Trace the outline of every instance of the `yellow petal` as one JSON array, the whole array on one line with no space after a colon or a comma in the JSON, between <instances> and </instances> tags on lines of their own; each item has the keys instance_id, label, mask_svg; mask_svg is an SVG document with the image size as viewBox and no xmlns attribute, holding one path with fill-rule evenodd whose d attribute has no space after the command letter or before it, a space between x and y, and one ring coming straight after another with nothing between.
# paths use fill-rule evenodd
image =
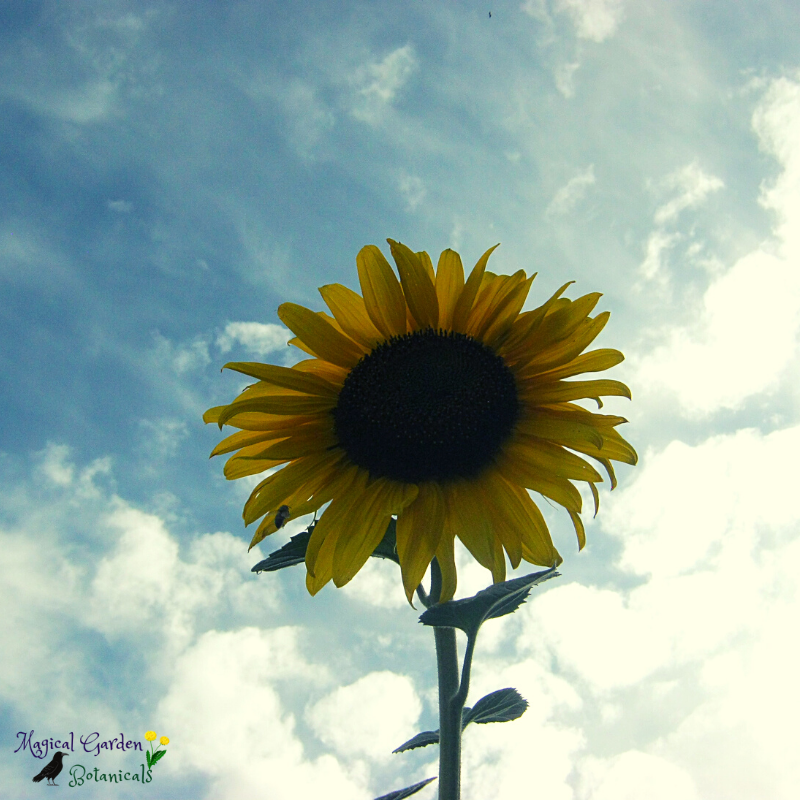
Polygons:
<instances>
[{"instance_id":1,"label":"yellow petal","mask_svg":"<svg viewBox=\"0 0 800 800\"><path fill-rule=\"evenodd\" d=\"M289 340L288 344L296 347L306 353L312 356L316 357L318 355L298 337L294 337Z\"/></svg>"},{"instance_id":2,"label":"yellow petal","mask_svg":"<svg viewBox=\"0 0 800 800\"><path fill-rule=\"evenodd\" d=\"M531 384L521 388L519 395L523 403L541 405L579 399L596 398L603 396L623 396L630 399L631 395L628 387L619 381L608 379L600 379L584 381L560 381L553 383Z\"/></svg>"},{"instance_id":3,"label":"yellow petal","mask_svg":"<svg viewBox=\"0 0 800 800\"><path fill-rule=\"evenodd\" d=\"M388 239L393 257L396 263L407 305L413 316L419 329L438 328L439 309L435 287L427 271L415 253L401 243Z\"/></svg>"},{"instance_id":4,"label":"yellow petal","mask_svg":"<svg viewBox=\"0 0 800 800\"><path fill-rule=\"evenodd\" d=\"M537 492L570 510L580 512L582 505L581 495L575 487L569 480L548 474L543 474L532 467L528 462L519 459L508 453L503 453L497 460L497 468L509 482Z\"/></svg>"},{"instance_id":5,"label":"yellow petal","mask_svg":"<svg viewBox=\"0 0 800 800\"><path fill-rule=\"evenodd\" d=\"M278 309L278 315L282 322L304 342L313 352L317 356L345 368L353 368L363 355L363 351L353 340L336 330L336 328L319 315L304 307L293 303L282 303Z\"/></svg>"},{"instance_id":6,"label":"yellow petal","mask_svg":"<svg viewBox=\"0 0 800 800\"><path fill-rule=\"evenodd\" d=\"M519 462L525 464L535 471L545 475L550 475L568 480L591 481L602 482L602 478L592 466L581 458L558 445L545 440L529 437L519 431L517 435L505 445L504 452Z\"/></svg>"},{"instance_id":7,"label":"yellow petal","mask_svg":"<svg viewBox=\"0 0 800 800\"><path fill-rule=\"evenodd\" d=\"M330 397L338 397L339 389L322 378L312 374L304 373L296 369L255 362L229 362L223 367L258 379L274 385L309 394Z\"/></svg>"},{"instance_id":8,"label":"yellow petal","mask_svg":"<svg viewBox=\"0 0 800 800\"><path fill-rule=\"evenodd\" d=\"M261 541L267 536L276 532L275 520L278 510L284 505L288 506L290 513L289 519L295 519L317 511L323 506L349 487L358 469L354 466L338 468L318 491L312 484L304 484L282 500L277 508L266 515L260 524L250 544L250 549ZM308 500L303 501L310 491L314 491L314 496Z\"/></svg>"},{"instance_id":9,"label":"yellow petal","mask_svg":"<svg viewBox=\"0 0 800 800\"><path fill-rule=\"evenodd\" d=\"M476 560L489 571L495 570L495 558L494 535L486 504L486 497L482 487L474 481L455 481L443 486L447 505L446 525L463 543Z\"/></svg>"},{"instance_id":10,"label":"yellow petal","mask_svg":"<svg viewBox=\"0 0 800 800\"><path fill-rule=\"evenodd\" d=\"M277 436L271 431L252 431L247 430L240 431L222 440L213 450L210 457L234 451L246 446L270 440Z\"/></svg>"},{"instance_id":11,"label":"yellow petal","mask_svg":"<svg viewBox=\"0 0 800 800\"><path fill-rule=\"evenodd\" d=\"M324 417L329 419L330 409L327 409L323 412L299 416L267 414L254 412L236 412L233 416L226 420L225 424L247 431L260 431L265 432L281 428L291 428L297 425L307 423ZM227 410L230 406L222 406L211 410L213 414L206 413L213 418L206 421L217 422L222 413Z\"/></svg>"},{"instance_id":12,"label":"yellow petal","mask_svg":"<svg viewBox=\"0 0 800 800\"><path fill-rule=\"evenodd\" d=\"M619 434L612 430L599 430L602 440L602 446L598 447L591 442L577 440L569 444L570 448L586 454L598 460L605 459L612 459L632 465L636 464L638 460L637 454L633 447Z\"/></svg>"},{"instance_id":13,"label":"yellow petal","mask_svg":"<svg viewBox=\"0 0 800 800\"><path fill-rule=\"evenodd\" d=\"M418 489L415 484L405 484L381 478L374 481L368 486L358 507L351 507L346 517L341 523L347 533L340 536L334 553L333 570L333 580L337 588L345 585L356 575L382 539L393 514L398 514L417 497Z\"/></svg>"},{"instance_id":14,"label":"yellow petal","mask_svg":"<svg viewBox=\"0 0 800 800\"><path fill-rule=\"evenodd\" d=\"M546 414L547 416L584 423L603 429L620 425L627 422L626 418L615 415L604 415L589 411L574 403L566 402L565 403L553 404L533 408L528 412L534 416L540 413Z\"/></svg>"},{"instance_id":15,"label":"yellow petal","mask_svg":"<svg viewBox=\"0 0 800 800\"><path fill-rule=\"evenodd\" d=\"M438 264L436 276L436 290L439 309L439 327L445 330L450 330L456 303L464 287L464 273L462 263L459 254L451 249L447 249L441 253Z\"/></svg>"},{"instance_id":16,"label":"yellow petal","mask_svg":"<svg viewBox=\"0 0 800 800\"><path fill-rule=\"evenodd\" d=\"M436 552L436 558L441 572L442 580L439 602L443 603L453 599L457 586L457 574L454 553L454 535L443 530Z\"/></svg>"},{"instance_id":17,"label":"yellow petal","mask_svg":"<svg viewBox=\"0 0 800 800\"><path fill-rule=\"evenodd\" d=\"M370 350L385 338L371 321L363 298L355 292L340 284L330 284L320 287L319 291L327 305L344 332L352 339Z\"/></svg>"},{"instance_id":18,"label":"yellow petal","mask_svg":"<svg viewBox=\"0 0 800 800\"><path fill-rule=\"evenodd\" d=\"M594 517L596 517L599 510L599 494L596 485L593 483L588 483L593 497L594 507Z\"/></svg>"},{"instance_id":19,"label":"yellow petal","mask_svg":"<svg viewBox=\"0 0 800 800\"><path fill-rule=\"evenodd\" d=\"M547 414L547 410L537 409L537 413L533 414L528 418L520 420L517 424L517 430L526 435L549 440L570 447L577 443L589 442L599 449L603 444L603 437L595 427L590 424Z\"/></svg>"},{"instance_id":20,"label":"yellow petal","mask_svg":"<svg viewBox=\"0 0 800 800\"><path fill-rule=\"evenodd\" d=\"M340 527L337 523L339 519L338 508L332 502L317 522L310 537L306 553L306 565L307 569L306 582L307 589L312 596L319 592L331 579L332 573L333 553L339 536L342 532Z\"/></svg>"},{"instance_id":21,"label":"yellow petal","mask_svg":"<svg viewBox=\"0 0 800 800\"><path fill-rule=\"evenodd\" d=\"M372 244L361 249L357 257L357 265L359 278L367 312L374 325L386 339L403 334L407 333L406 322L406 303L401 286L387 261L379 249Z\"/></svg>"},{"instance_id":22,"label":"yellow petal","mask_svg":"<svg viewBox=\"0 0 800 800\"><path fill-rule=\"evenodd\" d=\"M322 411L328 411L336 406L337 398L301 395L280 395L276 396L256 397L251 399L237 400L218 415L218 423L220 427L238 415L247 412L254 412L287 416L316 414Z\"/></svg>"},{"instance_id":23,"label":"yellow petal","mask_svg":"<svg viewBox=\"0 0 800 800\"><path fill-rule=\"evenodd\" d=\"M244 506L243 517L247 526L266 513L277 508L284 503L285 499L300 488L307 489L304 500L311 496L316 488L328 482L344 455L342 450L336 449L306 456L291 462L257 486Z\"/></svg>"},{"instance_id":24,"label":"yellow petal","mask_svg":"<svg viewBox=\"0 0 800 800\"><path fill-rule=\"evenodd\" d=\"M482 282L485 270L489 257L499 244L486 251L476 264L469 276L457 301L453 314L452 330L456 332L465 332L468 319Z\"/></svg>"},{"instance_id":25,"label":"yellow petal","mask_svg":"<svg viewBox=\"0 0 800 800\"><path fill-rule=\"evenodd\" d=\"M553 566L560 562L560 556L555 548L546 522L538 507L525 489L518 485L508 484L510 490L516 497L524 520L520 528L522 557L528 562L543 566Z\"/></svg>"},{"instance_id":26,"label":"yellow petal","mask_svg":"<svg viewBox=\"0 0 800 800\"><path fill-rule=\"evenodd\" d=\"M333 364L327 361L316 358L312 358L297 363L293 365L293 369L305 372L309 372L322 378L331 384L336 386L340 389L349 373L349 370Z\"/></svg>"},{"instance_id":27,"label":"yellow petal","mask_svg":"<svg viewBox=\"0 0 800 800\"><path fill-rule=\"evenodd\" d=\"M397 522L397 552L400 560L403 583L409 604L417 587L421 582L436 552L444 523L445 507L443 494L439 485L433 482L420 484L418 497L399 514Z\"/></svg>"},{"instance_id":28,"label":"yellow petal","mask_svg":"<svg viewBox=\"0 0 800 800\"><path fill-rule=\"evenodd\" d=\"M552 311L558 302L562 302L559 296L575 281L569 281L560 287L543 305L538 308L520 315L513 324L509 334L498 348L498 352L508 364L514 364L522 357L531 358L530 350L527 346L528 339L534 335L543 322Z\"/></svg>"},{"instance_id":29,"label":"yellow petal","mask_svg":"<svg viewBox=\"0 0 800 800\"><path fill-rule=\"evenodd\" d=\"M263 449L256 457L272 459L294 459L326 450L333 446L338 444L338 439L335 435L332 424L322 424L306 425L295 428L288 437Z\"/></svg>"},{"instance_id":30,"label":"yellow petal","mask_svg":"<svg viewBox=\"0 0 800 800\"><path fill-rule=\"evenodd\" d=\"M524 367L515 366L516 374L524 376L545 372L549 370L569 363L585 350L604 328L610 316L610 312L603 312L595 318L586 318L569 337L544 349L532 359L526 362Z\"/></svg>"},{"instance_id":31,"label":"yellow petal","mask_svg":"<svg viewBox=\"0 0 800 800\"><path fill-rule=\"evenodd\" d=\"M430 256L426 251L419 251L416 253L432 284L435 284L435 274Z\"/></svg>"},{"instance_id":32,"label":"yellow petal","mask_svg":"<svg viewBox=\"0 0 800 800\"><path fill-rule=\"evenodd\" d=\"M572 511L568 510L568 513L573 523L579 543L579 550L581 550L585 547L586 541L584 526L580 517L578 514Z\"/></svg>"},{"instance_id":33,"label":"yellow petal","mask_svg":"<svg viewBox=\"0 0 800 800\"><path fill-rule=\"evenodd\" d=\"M520 270L510 276L498 276L492 283L484 298L474 307L467 324L467 333L484 342L489 329L493 330L494 335L508 330L526 298L534 277L526 279L524 271Z\"/></svg>"},{"instance_id":34,"label":"yellow petal","mask_svg":"<svg viewBox=\"0 0 800 800\"><path fill-rule=\"evenodd\" d=\"M305 559L308 573L315 578L319 588L330 580L332 576L334 554L339 535L350 535L343 523L350 509L363 503L364 492L368 481L368 474L363 470L356 470L346 492L336 496L318 521L309 540Z\"/></svg>"},{"instance_id":35,"label":"yellow petal","mask_svg":"<svg viewBox=\"0 0 800 800\"><path fill-rule=\"evenodd\" d=\"M477 335L487 346L494 348L509 334L514 321L517 317L526 299L536 274L533 274L528 278L514 284L504 296L499 297L495 306L485 320Z\"/></svg>"},{"instance_id":36,"label":"yellow petal","mask_svg":"<svg viewBox=\"0 0 800 800\"><path fill-rule=\"evenodd\" d=\"M575 301L566 301L566 304L546 315L541 324L525 340L526 353L519 360L519 364L525 364L542 354L558 342L566 340L582 325L601 297L601 293L592 293L582 297Z\"/></svg>"},{"instance_id":37,"label":"yellow petal","mask_svg":"<svg viewBox=\"0 0 800 800\"><path fill-rule=\"evenodd\" d=\"M487 506L493 525L495 535L507 553L513 569L519 565L521 558L521 531L527 521L526 515L522 511L516 496L512 493L507 483L497 471L488 472L485 480L486 486L486 496L491 498Z\"/></svg>"},{"instance_id":38,"label":"yellow petal","mask_svg":"<svg viewBox=\"0 0 800 800\"><path fill-rule=\"evenodd\" d=\"M241 457L237 455L230 458L226 463L223 470L225 476L227 480L234 480L251 475L258 474L279 465L285 463L286 459L257 459L245 457Z\"/></svg>"}]
</instances>

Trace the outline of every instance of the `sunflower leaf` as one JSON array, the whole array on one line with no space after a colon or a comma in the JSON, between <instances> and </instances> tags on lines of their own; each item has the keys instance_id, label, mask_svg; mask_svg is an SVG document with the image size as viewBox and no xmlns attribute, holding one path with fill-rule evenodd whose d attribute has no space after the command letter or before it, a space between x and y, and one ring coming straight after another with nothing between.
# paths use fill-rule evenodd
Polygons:
<instances>
[{"instance_id":1,"label":"sunflower leaf","mask_svg":"<svg viewBox=\"0 0 800 800\"><path fill-rule=\"evenodd\" d=\"M394 750L393 753L398 753L433 744L439 744L439 732L438 729L435 731L424 731L417 734L413 737Z\"/></svg>"},{"instance_id":2,"label":"sunflower leaf","mask_svg":"<svg viewBox=\"0 0 800 800\"><path fill-rule=\"evenodd\" d=\"M306 551L315 522L305 531L292 537L290 541L251 568L252 572L274 571L304 563ZM398 564L400 563L396 551L396 520L392 519L382 540L373 552L372 556L391 560Z\"/></svg>"},{"instance_id":3,"label":"sunflower leaf","mask_svg":"<svg viewBox=\"0 0 800 800\"><path fill-rule=\"evenodd\" d=\"M425 625L436 627L452 627L459 628L471 637L476 635L481 624L488 619L497 618L513 612L525 601L532 587L546 580L560 575L555 568L495 584L471 597L448 602L431 607L418 618Z\"/></svg>"},{"instance_id":4,"label":"sunflower leaf","mask_svg":"<svg viewBox=\"0 0 800 800\"><path fill-rule=\"evenodd\" d=\"M462 724L462 728L472 722L479 724L510 721L521 717L528 708L528 702L513 688L506 688L490 693L482 698L470 709L465 708Z\"/></svg>"},{"instance_id":5,"label":"sunflower leaf","mask_svg":"<svg viewBox=\"0 0 800 800\"><path fill-rule=\"evenodd\" d=\"M400 790L394 791L375 799L378 800L402 800L414 794L436 779L435 777L430 778Z\"/></svg>"},{"instance_id":6,"label":"sunflower leaf","mask_svg":"<svg viewBox=\"0 0 800 800\"><path fill-rule=\"evenodd\" d=\"M522 716L528 708L528 702L520 695L516 689L510 687L490 693L479 700L472 708L465 706L462 711L462 732L470 723L483 724L511 721ZM424 731L417 734L394 750L394 754L430 745L439 743L439 730L431 731Z\"/></svg>"},{"instance_id":7,"label":"sunflower leaf","mask_svg":"<svg viewBox=\"0 0 800 800\"><path fill-rule=\"evenodd\" d=\"M299 564L304 562L307 546L314 527L312 523L309 529L297 535L291 537L290 541L253 567L251 571L257 573L264 571L275 571Z\"/></svg>"}]
</instances>

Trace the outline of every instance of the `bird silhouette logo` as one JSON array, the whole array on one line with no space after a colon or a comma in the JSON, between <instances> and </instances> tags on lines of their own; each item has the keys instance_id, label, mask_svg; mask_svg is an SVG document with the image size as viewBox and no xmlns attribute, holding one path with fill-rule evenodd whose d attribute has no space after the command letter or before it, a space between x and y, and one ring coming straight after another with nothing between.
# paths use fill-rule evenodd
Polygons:
<instances>
[{"instance_id":1,"label":"bird silhouette logo","mask_svg":"<svg viewBox=\"0 0 800 800\"><path fill-rule=\"evenodd\" d=\"M46 778L48 785L58 786L54 781L62 770L63 766L62 760L64 756L69 754L61 751L57 751L50 762L33 778L33 782L39 782Z\"/></svg>"}]
</instances>

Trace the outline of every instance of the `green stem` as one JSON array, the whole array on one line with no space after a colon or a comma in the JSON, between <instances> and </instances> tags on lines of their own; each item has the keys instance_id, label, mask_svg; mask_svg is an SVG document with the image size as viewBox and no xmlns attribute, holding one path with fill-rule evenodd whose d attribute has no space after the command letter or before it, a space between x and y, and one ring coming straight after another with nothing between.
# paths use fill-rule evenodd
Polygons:
<instances>
[{"instance_id":1,"label":"green stem","mask_svg":"<svg viewBox=\"0 0 800 800\"><path fill-rule=\"evenodd\" d=\"M439 700L439 744L440 748L439 789L439 800L460 800L461 730L462 713L464 701L460 696L459 687L459 673L456 643L456 633L454 628L435 627L434 632L437 657ZM431 599L438 601L441 589L441 570L435 558L432 563Z\"/></svg>"}]
</instances>

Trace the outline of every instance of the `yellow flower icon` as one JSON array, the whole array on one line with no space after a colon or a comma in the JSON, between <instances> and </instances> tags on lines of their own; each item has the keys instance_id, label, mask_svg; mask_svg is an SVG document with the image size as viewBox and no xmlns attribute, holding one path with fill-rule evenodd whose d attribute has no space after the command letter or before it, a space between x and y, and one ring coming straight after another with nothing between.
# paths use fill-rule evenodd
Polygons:
<instances>
[{"instance_id":1,"label":"yellow flower icon","mask_svg":"<svg viewBox=\"0 0 800 800\"><path fill-rule=\"evenodd\" d=\"M149 731L145 733L145 739L150 742L151 742L155 740L157 735L155 731Z\"/></svg>"},{"instance_id":2,"label":"yellow flower icon","mask_svg":"<svg viewBox=\"0 0 800 800\"><path fill-rule=\"evenodd\" d=\"M160 741L160 744L165 746L169 744L169 738L165 736L162 736L159 741Z\"/></svg>"}]
</instances>

